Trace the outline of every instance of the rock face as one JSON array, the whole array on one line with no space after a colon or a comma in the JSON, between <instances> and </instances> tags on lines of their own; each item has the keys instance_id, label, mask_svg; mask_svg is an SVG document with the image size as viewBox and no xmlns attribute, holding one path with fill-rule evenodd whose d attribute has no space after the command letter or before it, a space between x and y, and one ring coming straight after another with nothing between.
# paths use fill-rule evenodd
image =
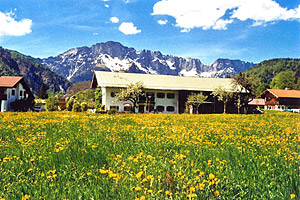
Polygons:
<instances>
[{"instance_id":1,"label":"rock face","mask_svg":"<svg viewBox=\"0 0 300 200\"><path fill-rule=\"evenodd\" d=\"M109 41L111 42L100 43L96 44L91 47L80 47L71 49L57 56L41 59L37 59L42 63L69 80L75 82L90 80L95 70L108 71L118 71L122 70L133 73L149 73L171 75L194 76L217 77L224 77L228 74L234 74L245 70L254 65L253 63L249 63L237 60L232 61L227 59L219 59L210 65L203 65L199 59L189 58L185 58L169 55L163 55L161 52L157 51L144 50L138 51L133 48L124 47L121 43Z\"/></svg>"},{"instance_id":2,"label":"rock face","mask_svg":"<svg viewBox=\"0 0 300 200\"><path fill-rule=\"evenodd\" d=\"M0 76L23 76L26 82L31 89L34 94L38 94L42 83L46 84L46 88L51 90L55 92L60 91L64 92L71 86L71 82L59 75L55 72L46 67L37 61L33 58L21 54L17 52L5 49L0 46Z\"/></svg>"},{"instance_id":3,"label":"rock face","mask_svg":"<svg viewBox=\"0 0 300 200\"><path fill-rule=\"evenodd\" d=\"M239 60L220 59L218 59L209 65L209 72L206 72L212 74L211 75L211 77L225 77L229 75L233 75L238 73L241 72L245 71L255 65L254 63L247 62ZM201 74L205 75L205 72Z\"/></svg>"}]
</instances>

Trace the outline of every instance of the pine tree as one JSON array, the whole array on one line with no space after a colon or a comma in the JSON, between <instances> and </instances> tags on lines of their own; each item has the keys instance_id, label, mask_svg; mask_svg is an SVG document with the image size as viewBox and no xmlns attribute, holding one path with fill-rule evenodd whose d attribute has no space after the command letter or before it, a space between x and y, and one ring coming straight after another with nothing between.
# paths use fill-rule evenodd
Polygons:
<instances>
[{"instance_id":1,"label":"pine tree","mask_svg":"<svg viewBox=\"0 0 300 200\"><path fill-rule=\"evenodd\" d=\"M43 99L47 99L48 98L47 89L46 91L46 86L43 82L42 84L38 95L38 98Z\"/></svg>"}]
</instances>

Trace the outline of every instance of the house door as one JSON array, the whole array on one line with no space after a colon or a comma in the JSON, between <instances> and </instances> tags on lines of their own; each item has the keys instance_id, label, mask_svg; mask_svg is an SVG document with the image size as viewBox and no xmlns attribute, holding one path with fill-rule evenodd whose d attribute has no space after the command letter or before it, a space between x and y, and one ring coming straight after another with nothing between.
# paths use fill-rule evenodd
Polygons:
<instances>
[{"instance_id":1,"label":"house door","mask_svg":"<svg viewBox=\"0 0 300 200\"><path fill-rule=\"evenodd\" d=\"M144 105L139 105L138 108L138 112L140 113L144 113Z\"/></svg>"}]
</instances>

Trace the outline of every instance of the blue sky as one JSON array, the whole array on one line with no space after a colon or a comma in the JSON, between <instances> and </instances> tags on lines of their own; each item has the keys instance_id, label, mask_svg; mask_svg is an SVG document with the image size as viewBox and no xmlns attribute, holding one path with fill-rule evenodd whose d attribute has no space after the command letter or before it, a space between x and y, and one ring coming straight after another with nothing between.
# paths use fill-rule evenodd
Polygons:
<instances>
[{"instance_id":1,"label":"blue sky","mask_svg":"<svg viewBox=\"0 0 300 200\"><path fill-rule=\"evenodd\" d=\"M257 63L267 59L288 57L293 58L300 58L300 1L271 0L144 0L22 0L0 0L0 46L18 51L23 54L35 57L42 57L55 56L66 51L71 48L85 46L90 46L96 43L111 41L117 41L126 46L139 50L143 49L158 50L165 54L187 57L199 58L204 64L209 64L218 58L238 59Z\"/></svg>"}]
</instances>

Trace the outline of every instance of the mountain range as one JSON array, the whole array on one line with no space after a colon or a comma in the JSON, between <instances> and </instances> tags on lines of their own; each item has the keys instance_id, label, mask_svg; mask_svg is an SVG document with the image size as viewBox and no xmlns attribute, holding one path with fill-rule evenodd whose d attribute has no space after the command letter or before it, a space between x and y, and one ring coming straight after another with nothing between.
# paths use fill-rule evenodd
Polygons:
<instances>
[{"instance_id":1,"label":"mountain range","mask_svg":"<svg viewBox=\"0 0 300 200\"><path fill-rule=\"evenodd\" d=\"M139 51L122 45L121 43L109 41L111 42L99 43L89 47L80 47L71 49L57 56L40 59L24 55L17 52L0 47L0 76L23 76L28 84L36 95L39 91L41 84L45 83L47 88L55 92L60 91L65 92L73 83L92 80L94 70L111 71L122 71L134 73L146 73L185 76L212 77L227 77L242 72L255 75L264 83L270 83L273 77L282 71L290 70L299 76L300 64L298 59L272 59L256 64L239 60L222 59L218 59L209 65L202 64L199 59L193 58L186 58L169 55L165 55L158 51L142 50Z\"/></svg>"},{"instance_id":2,"label":"mountain range","mask_svg":"<svg viewBox=\"0 0 300 200\"><path fill-rule=\"evenodd\" d=\"M78 82L90 80L95 70L106 71L123 71L133 73L146 73L172 75L187 76L212 77L224 77L244 71L255 65L254 63L237 60L219 59L209 65L202 64L199 59L193 58L186 58L169 55L165 55L158 51L142 50L139 51L125 46L118 42L109 41L104 43L98 43L90 47L83 47L73 48L57 56L40 59L37 60L62 76L73 82Z\"/></svg>"}]
</instances>

